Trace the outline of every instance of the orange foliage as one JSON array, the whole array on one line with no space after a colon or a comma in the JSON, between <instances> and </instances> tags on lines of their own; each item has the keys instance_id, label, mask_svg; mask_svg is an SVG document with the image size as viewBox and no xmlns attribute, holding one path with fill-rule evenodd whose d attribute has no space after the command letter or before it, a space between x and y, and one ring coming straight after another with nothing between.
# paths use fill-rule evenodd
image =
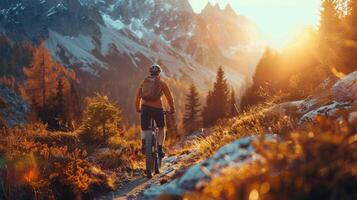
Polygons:
<instances>
[{"instance_id":1,"label":"orange foliage","mask_svg":"<svg viewBox=\"0 0 357 200\"><path fill-rule=\"evenodd\" d=\"M238 199L257 200L268 200L279 199L283 200L300 199L354 199L357 194L355 189L357 185L356 160L357 145L356 135L349 127L347 122L343 120L334 121L320 116L313 123L308 125L303 129L293 131L288 134L281 140L268 140L262 139L255 142L254 147L260 156L259 160L237 167L230 167L226 169L220 174L213 177L202 190L186 194L185 199L219 199L234 200Z\"/></svg>"},{"instance_id":2,"label":"orange foliage","mask_svg":"<svg viewBox=\"0 0 357 200\"><path fill-rule=\"evenodd\" d=\"M27 78L24 85L26 92L26 98L30 101L40 106L45 106L50 97L54 96L56 91L57 81L62 78L65 92L69 90L70 85L69 81L75 80L75 76L74 72L67 69L52 59L52 55L46 48L44 43L42 42L39 47L34 50L31 66L24 68L24 73Z\"/></svg>"}]
</instances>

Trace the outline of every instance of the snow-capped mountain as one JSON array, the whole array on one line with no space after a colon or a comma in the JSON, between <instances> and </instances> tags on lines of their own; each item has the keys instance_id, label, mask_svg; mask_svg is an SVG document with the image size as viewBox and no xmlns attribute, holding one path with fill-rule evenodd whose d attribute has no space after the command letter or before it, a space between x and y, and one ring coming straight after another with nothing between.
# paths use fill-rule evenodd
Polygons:
<instances>
[{"instance_id":1,"label":"snow-capped mountain","mask_svg":"<svg viewBox=\"0 0 357 200\"><path fill-rule=\"evenodd\" d=\"M236 14L229 5L224 9L208 4L201 14L194 13L188 0L43 0L1 0L0 5L0 32L15 41L29 41L34 42L45 41L47 47L52 53L55 59L63 64L76 70L84 87L96 90L121 87L130 91L130 97L136 85L134 81L146 75L148 66L154 63L159 63L164 67L166 76L190 82L194 81L202 89L206 89L211 82L218 66L223 65L232 84L239 86L246 76L250 76L262 52L261 46L256 43L259 38L259 32L254 23L242 16ZM130 105L129 101L123 104Z\"/></svg>"}]
</instances>

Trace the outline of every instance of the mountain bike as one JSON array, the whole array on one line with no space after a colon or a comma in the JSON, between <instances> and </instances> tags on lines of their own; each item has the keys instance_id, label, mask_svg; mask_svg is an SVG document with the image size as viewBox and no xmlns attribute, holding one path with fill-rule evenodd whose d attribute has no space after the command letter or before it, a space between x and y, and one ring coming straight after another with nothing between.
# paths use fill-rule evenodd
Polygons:
<instances>
[{"instance_id":1,"label":"mountain bike","mask_svg":"<svg viewBox=\"0 0 357 200\"><path fill-rule=\"evenodd\" d=\"M146 174L148 178L152 178L153 173L158 174L160 173L160 169L162 164L162 160L163 158L159 156L158 147L157 137L158 133L158 129L154 120L155 119L151 119L151 125L152 135L145 138L145 149L146 169ZM165 111L164 114L166 115L169 113Z\"/></svg>"}]
</instances>

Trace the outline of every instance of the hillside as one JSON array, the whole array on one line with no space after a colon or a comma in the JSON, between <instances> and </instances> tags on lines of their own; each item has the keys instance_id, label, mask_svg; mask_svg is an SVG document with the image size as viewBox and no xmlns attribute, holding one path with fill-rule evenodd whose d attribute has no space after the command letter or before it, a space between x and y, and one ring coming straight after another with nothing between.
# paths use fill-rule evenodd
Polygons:
<instances>
[{"instance_id":1,"label":"hillside","mask_svg":"<svg viewBox=\"0 0 357 200\"><path fill-rule=\"evenodd\" d=\"M25 0L2 1L0 8L0 32L15 42L26 42L37 43L43 40L55 59L65 66L74 69L77 73L81 87L86 95L98 91L109 94L124 110L126 114L131 114L133 96L138 80L147 75L147 67L154 63L159 63L165 70L165 76L185 82L193 82L197 84L201 91L207 91L207 85L213 76L217 66L224 65L229 75L229 79L236 88L241 88L246 78L251 76L254 68L261 54L262 48L257 42L261 38L258 29L254 23L248 19L235 13L229 6L222 10L217 6L208 5L201 14L195 14L187 0L182 1L174 0L166 1L156 0L152 1L142 0L134 2L127 0L96 1L84 0L65 1L61 0L51 1L37 0L33 1ZM214 23L214 19L218 19L221 23ZM129 97L123 99L122 94ZM227 40L233 34L234 38Z\"/></svg>"},{"instance_id":2,"label":"hillside","mask_svg":"<svg viewBox=\"0 0 357 200\"><path fill-rule=\"evenodd\" d=\"M229 1L232 4L212 4L207 0L185 0L0 0L0 199L9 200L95 200L127 199L132 200L174 200L178 199L225 200L353 200L357 199L357 26L357 0L288 0ZM280 44L270 41L270 46L263 47L261 38L267 39L271 33L281 37ZM295 27L299 30L284 48L275 49L271 46L281 46ZM143 82L139 91L137 86L150 71L150 77ZM153 62L159 65L148 68ZM262 36L256 24L262 28Z\"/></svg>"},{"instance_id":3,"label":"hillside","mask_svg":"<svg viewBox=\"0 0 357 200\"><path fill-rule=\"evenodd\" d=\"M300 101L283 103L277 105L255 108L249 112L227 122L223 122L200 136L188 139L192 141L183 148L178 146L176 154L166 159L167 167L161 176L147 184L148 189L135 190L137 197L129 192L126 198L133 199L176 199L180 198L191 199L251 199L251 196L256 195L263 199L308 199L312 198L321 199L352 199L356 194L354 189L357 182L357 178L353 170L355 166L355 156L353 152L356 147L357 115L357 71L321 90L324 95L317 94L311 98ZM335 161L335 165L330 164Z\"/></svg>"}]
</instances>

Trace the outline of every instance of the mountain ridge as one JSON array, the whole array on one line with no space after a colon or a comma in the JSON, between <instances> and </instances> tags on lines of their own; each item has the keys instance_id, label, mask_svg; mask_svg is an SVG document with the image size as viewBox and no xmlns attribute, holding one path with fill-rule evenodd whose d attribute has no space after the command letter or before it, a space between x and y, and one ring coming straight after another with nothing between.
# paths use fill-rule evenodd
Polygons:
<instances>
[{"instance_id":1,"label":"mountain ridge","mask_svg":"<svg viewBox=\"0 0 357 200\"><path fill-rule=\"evenodd\" d=\"M173 0L168 1L158 0L142 0L138 1L122 0L111 0L107 1L93 0L55 0L51 1L41 0L9 0L0 4L0 31L15 41L38 43L43 40L54 58L62 64L76 71L83 87L90 92L94 91L105 92L113 95L119 89L128 90L129 99L133 99L135 81L142 78L146 75L147 67L154 63L160 64L164 69L164 76L189 83L194 82L202 92L207 90L218 66L223 65L227 74L227 78L235 88L241 89L246 79L251 76L262 53L262 46L256 43L259 38L259 31L255 24L244 17L232 14L229 8L223 9L217 8L210 12L194 13L190 4L187 0L183 1ZM117 94L115 98L122 107L131 107L131 100L122 100ZM108 82L111 86L108 90Z\"/></svg>"}]
</instances>

